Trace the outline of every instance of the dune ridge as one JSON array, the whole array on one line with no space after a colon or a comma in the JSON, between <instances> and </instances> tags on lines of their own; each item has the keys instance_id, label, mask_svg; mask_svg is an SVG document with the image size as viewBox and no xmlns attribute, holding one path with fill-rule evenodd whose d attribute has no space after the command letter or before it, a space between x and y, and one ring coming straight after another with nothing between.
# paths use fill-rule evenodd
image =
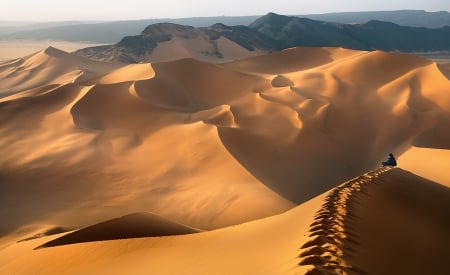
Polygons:
<instances>
[{"instance_id":1,"label":"dune ridge","mask_svg":"<svg viewBox=\"0 0 450 275\"><path fill-rule=\"evenodd\" d=\"M362 185L372 184L374 179L391 168L388 167L367 173L349 181L333 189L325 198L324 203L316 214L313 223L311 223L308 236L313 239L302 245L302 251L299 256L301 260L299 265L302 266L314 265L314 268L304 274L345 274L349 273L362 274L366 274L367 272L349 262L348 258L353 254L363 252L355 250L355 246L359 246L356 227L360 218L354 215L353 211L355 200L353 197L362 191Z\"/></svg>"},{"instance_id":2,"label":"dune ridge","mask_svg":"<svg viewBox=\"0 0 450 275\"><path fill-rule=\"evenodd\" d=\"M450 266L438 259L448 254L449 238L444 235L450 227L448 218L450 189L397 168L385 167L366 173L335 188L329 193L310 226L309 233L310 240L301 246L300 266L314 266L304 274L443 274L450 270ZM416 259L421 261L411 261Z\"/></svg>"},{"instance_id":3,"label":"dune ridge","mask_svg":"<svg viewBox=\"0 0 450 275\"><path fill-rule=\"evenodd\" d=\"M0 86L0 97L7 96L18 92L51 84L58 84L77 83L105 73L113 69L123 65L102 62L98 62L82 57L78 57L53 47L49 47L43 50L25 57L17 59L0 64L0 79L2 79Z\"/></svg>"},{"instance_id":4,"label":"dune ridge","mask_svg":"<svg viewBox=\"0 0 450 275\"><path fill-rule=\"evenodd\" d=\"M99 272L117 274L128 272L135 274L148 274L149 270L164 274L182 273L187 274L377 274L447 274L450 268L445 260L448 253L449 240L447 235L450 225L448 221L450 189L400 169L387 167L373 170L344 183L297 207L278 215L216 230L176 236L123 239L72 244L43 249L32 250L36 247L59 237L49 236L18 243L0 250L0 273L28 274L32 271L48 274L71 274L75 273L94 274ZM147 214L130 215L139 223L148 218ZM108 235L106 230L98 230L99 235ZM178 264L172 264L176 258Z\"/></svg>"},{"instance_id":5,"label":"dune ridge","mask_svg":"<svg viewBox=\"0 0 450 275\"><path fill-rule=\"evenodd\" d=\"M27 230L29 224L50 224L80 228L127 214L145 211L197 228L208 230L241 223L282 213L327 191L339 184L375 167L392 151L397 157L415 147L450 149L450 93L450 82L433 62L412 55L348 50L340 48L291 48L283 51L222 64L213 64L189 58L174 61L123 66L89 61L54 49L45 50L16 62L0 64L1 84L8 83L17 90L6 89L0 104L0 214L9 221L0 225L0 235L4 236Z\"/></svg>"},{"instance_id":6,"label":"dune ridge","mask_svg":"<svg viewBox=\"0 0 450 275\"><path fill-rule=\"evenodd\" d=\"M400 167L408 171L412 171L416 174L434 181L445 186L450 187L450 174L446 172L450 164L450 150L446 149L419 147L413 146L403 153L399 158Z\"/></svg>"},{"instance_id":7,"label":"dune ridge","mask_svg":"<svg viewBox=\"0 0 450 275\"><path fill-rule=\"evenodd\" d=\"M88 242L113 240L129 238L156 237L175 235L190 234L199 232L199 230L168 220L151 213L134 213L125 216L103 222L87 227L75 231L43 244L35 249L65 245Z\"/></svg>"}]
</instances>

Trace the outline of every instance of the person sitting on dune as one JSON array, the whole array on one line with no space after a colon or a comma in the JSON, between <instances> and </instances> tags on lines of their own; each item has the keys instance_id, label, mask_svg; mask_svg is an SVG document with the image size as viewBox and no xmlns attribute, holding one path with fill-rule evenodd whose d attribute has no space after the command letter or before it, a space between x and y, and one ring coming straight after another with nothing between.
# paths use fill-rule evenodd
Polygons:
<instances>
[{"instance_id":1,"label":"person sitting on dune","mask_svg":"<svg viewBox=\"0 0 450 275\"><path fill-rule=\"evenodd\" d=\"M396 166L397 164L396 160L392 153L390 153L387 161L383 161L382 164L384 166Z\"/></svg>"}]
</instances>

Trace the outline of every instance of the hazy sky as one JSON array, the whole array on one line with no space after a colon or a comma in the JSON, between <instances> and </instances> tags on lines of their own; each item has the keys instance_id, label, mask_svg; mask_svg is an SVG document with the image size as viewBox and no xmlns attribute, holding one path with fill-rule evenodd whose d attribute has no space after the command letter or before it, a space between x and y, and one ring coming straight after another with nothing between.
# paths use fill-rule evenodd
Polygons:
<instances>
[{"instance_id":1,"label":"hazy sky","mask_svg":"<svg viewBox=\"0 0 450 275\"><path fill-rule=\"evenodd\" d=\"M173 18L203 16L262 15L271 11L282 14L289 15L349 11L389 10L408 9L420 9L431 11L450 11L450 0L315 0L222 0L218 1L204 0L1 0L0 7L0 21L50 21L73 20L119 20L153 18Z\"/></svg>"}]
</instances>

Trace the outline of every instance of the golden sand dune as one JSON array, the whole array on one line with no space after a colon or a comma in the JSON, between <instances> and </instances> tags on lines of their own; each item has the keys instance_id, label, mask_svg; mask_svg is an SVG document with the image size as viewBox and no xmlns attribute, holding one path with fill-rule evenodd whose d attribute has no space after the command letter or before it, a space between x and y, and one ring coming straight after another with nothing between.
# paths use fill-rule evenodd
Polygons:
<instances>
[{"instance_id":1,"label":"golden sand dune","mask_svg":"<svg viewBox=\"0 0 450 275\"><path fill-rule=\"evenodd\" d=\"M154 77L154 72L150 63L144 64L133 64L121 67L97 78L90 79L84 83L88 86L90 82L92 85L99 84L111 84L123 82L135 81L149 79Z\"/></svg>"},{"instance_id":2,"label":"golden sand dune","mask_svg":"<svg viewBox=\"0 0 450 275\"><path fill-rule=\"evenodd\" d=\"M267 263L257 267L240 262L237 268L244 273L272 270L269 274L290 273L301 260L295 256L317 208L323 203L324 193L341 183L378 166L389 152L400 155L399 165L426 177L446 173L444 167L429 165L426 172L420 172L420 148L430 148L426 155L441 164L450 146L450 82L435 63L411 55L356 51L339 48L297 48L223 64L212 64L190 58L167 62L121 66L90 61L51 48L13 62L0 64L1 88L0 115L0 215L5 222L0 223L0 260L7 261L18 251L27 251L61 236L44 236L49 227L82 228L131 213L149 212L194 228L206 230L229 226L293 210L279 216L237 227L187 236L163 238L159 245L155 239L106 242L45 249L21 259L31 263L44 262L56 251L62 261L71 254L80 270L99 270L103 257L118 257L122 252L108 250L124 249L124 255L134 250L161 249L170 254L151 261L159 267L173 259L168 244L179 239L181 250L188 254L194 246L212 256L219 254L208 249L209 238L217 244L216 249L229 253L244 249L236 243L233 249L227 240L246 240L252 259ZM110 265L113 270L129 267L128 259L143 267L139 253L128 258L124 266ZM92 249L100 253L88 264L81 255ZM221 262L214 261L193 273L208 273ZM283 239L269 246L260 240L275 239L281 234ZM13 270L20 267L10 263L2 269L7 273ZM15 244L15 242L35 235L44 237ZM45 273L70 268L69 262ZM362 268L373 263L358 260L356 264ZM448 184L445 175L431 178ZM263 258L280 254L276 262ZM311 261L315 266L324 261L323 257ZM283 233L289 222L294 227ZM353 260L344 259L342 267ZM189 257L184 260L188 264L194 259ZM318 199L302 204L321 194Z\"/></svg>"},{"instance_id":3,"label":"golden sand dune","mask_svg":"<svg viewBox=\"0 0 450 275\"><path fill-rule=\"evenodd\" d=\"M39 52L26 57L13 60L0 64L0 77L1 81L0 88L0 97L8 96L12 94L30 89L48 85L58 85L70 83L77 83L105 73L119 66L118 65L98 62L72 55L49 46L48 48Z\"/></svg>"},{"instance_id":4,"label":"golden sand dune","mask_svg":"<svg viewBox=\"0 0 450 275\"><path fill-rule=\"evenodd\" d=\"M399 154L413 145L441 148L449 148L450 105L449 82L432 62L414 56L379 52L364 52L335 48L293 48L281 52L220 65L211 64L190 59L150 64L129 65L117 69L112 65L90 61L50 48L22 60L20 66L4 64L10 71L8 80L18 84L22 78L21 72L33 70L33 90L19 91L3 99L0 106L2 157L2 176L5 180L3 196L5 214L15 217L7 227L15 228L35 219L46 217L48 224L66 224L65 211L72 214L71 225L81 226L133 212L151 211L199 228L215 228L281 212L293 206L293 202L303 202L323 192L344 180L376 166L389 151ZM42 203L46 192L54 198L42 209L16 209L12 200ZM93 76L87 80L87 74L81 79L65 78L66 72L74 72L73 66L82 67ZM78 213L77 204L95 215L87 216ZM49 74L50 63L55 65L54 73ZM36 191L24 194L25 189ZM61 188L51 189L56 183Z\"/></svg>"},{"instance_id":5,"label":"golden sand dune","mask_svg":"<svg viewBox=\"0 0 450 275\"><path fill-rule=\"evenodd\" d=\"M0 273L28 274L32 272L47 274L93 274L104 273L121 274L125 273L146 274L150 271L160 274L361 274L446 274L450 270L447 262L443 260L448 253L448 231L450 227L448 220L450 192L447 188L402 170L385 168L376 170L353 179L283 214L223 229L180 236L129 239L76 244L49 248L33 249L62 235L46 237L14 244L0 251Z\"/></svg>"},{"instance_id":6,"label":"golden sand dune","mask_svg":"<svg viewBox=\"0 0 450 275\"><path fill-rule=\"evenodd\" d=\"M413 146L401 155L399 159L400 166L404 169L411 171L416 174L427 178L444 185L450 188L450 173L447 172L450 166L450 150L446 149L428 148L421 147L417 147Z\"/></svg>"},{"instance_id":7,"label":"golden sand dune","mask_svg":"<svg viewBox=\"0 0 450 275\"><path fill-rule=\"evenodd\" d=\"M226 104L246 96L259 89L270 88L264 78L237 72L223 68L219 66L191 59L183 59L171 62L157 63L152 65L156 75L153 79L137 81L134 86L137 95L148 102L165 109L181 111L185 113L190 113L215 107L222 104Z\"/></svg>"},{"instance_id":8,"label":"golden sand dune","mask_svg":"<svg viewBox=\"0 0 450 275\"><path fill-rule=\"evenodd\" d=\"M333 61L340 60L344 60L349 57L362 55L367 52L346 49L342 48L329 48L325 47L321 48L313 47L302 47L300 48L292 48L270 54L257 56L223 64L223 66L250 73L256 73L272 75L281 74L309 69L332 63Z\"/></svg>"},{"instance_id":9,"label":"golden sand dune","mask_svg":"<svg viewBox=\"0 0 450 275\"><path fill-rule=\"evenodd\" d=\"M383 168L363 175L341 185L329 192L322 206L311 223L308 236L312 239L301 245L300 266L305 267L314 266L304 274L444 274L450 270L450 266L441 257L448 255L450 240L446 234L450 228L449 215L450 205L448 201L450 197L450 189L400 169Z\"/></svg>"},{"instance_id":10,"label":"golden sand dune","mask_svg":"<svg viewBox=\"0 0 450 275\"><path fill-rule=\"evenodd\" d=\"M189 234L199 232L198 230L177 223L163 218L151 213L144 213L131 214L118 218L110 220L75 231L53 240L42 245L38 248L43 248L64 245L80 243L98 241L112 240L134 238L146 237L165 236Z\"/></svg>"}]
</instances>

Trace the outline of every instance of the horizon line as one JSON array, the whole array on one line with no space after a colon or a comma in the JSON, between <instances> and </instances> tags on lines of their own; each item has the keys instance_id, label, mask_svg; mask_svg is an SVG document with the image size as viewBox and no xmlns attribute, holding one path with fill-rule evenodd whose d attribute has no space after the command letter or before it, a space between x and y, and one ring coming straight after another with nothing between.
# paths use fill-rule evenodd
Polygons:
<instances>
[{"instance_id":1,"label":"horizon line","mask_svg":"<svg viewBox=\"0 0 450 275\"><path fill-rule=\"evenodd\" d=\"M104 20L98 19L75 19L42 21L42 20L29 21L27 20L0 20L0 23L24 24L55 23L69 22L80 23L102 23L115 22L132 21L155 20L164 20L168 19L170 20L185 19L208 18L233 17L254 17L263 16L271 13L288 16L300 16L321 15L332 14L355 13L365 13L388 12L415 11L420 11L430 13L439 13L441 12L450 13L450 10L442 10L430 11L422 9L399 9L395 10L372 10L350 11L327 12L321 13L293 14L286 14L278 13L271 11L264 14L240 15L220 15L198 16L174 17L155 17L120 19L108 19Z\"/></svg>"}]
</instances>

